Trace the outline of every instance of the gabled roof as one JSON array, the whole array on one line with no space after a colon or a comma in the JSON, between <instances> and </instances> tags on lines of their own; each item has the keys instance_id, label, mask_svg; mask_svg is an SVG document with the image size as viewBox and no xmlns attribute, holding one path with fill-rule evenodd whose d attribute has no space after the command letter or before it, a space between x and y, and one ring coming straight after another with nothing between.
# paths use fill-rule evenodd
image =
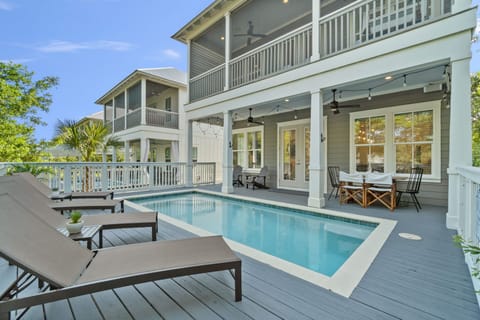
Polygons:
<instances>
[{"instance_id":1,"label":"gabled roof","mask_svg":"<svg viewBox=\"0 0 480 320\"><path fill-rule=\"evenodd\" d=\"M173 35L171 37L181 42L186 43L188 39L192 39L193 38L204 30L210 25L222 18L225 13L245 2L247 0L214 0L211 4L189 22Z\"/></svg>"},{"instance_id":2,"label":"gabled roof","mask_svg":"<svg viewBox=\"0 0 480 320\"><path fill-rule=\"evenodd\" d=\"M167 85L174 87L181 88L186 88L187 84L187 77L186 73L182 71L172 67L164 67L160 68L149 68L137 69L130 74L118 83L106 93L99 98L94 102L97 104L104 104L110 99L112 94L113 94L121 88L125 86L130 82L139 78L144 77L151 80Z\"/></svg>"}]
</instances>

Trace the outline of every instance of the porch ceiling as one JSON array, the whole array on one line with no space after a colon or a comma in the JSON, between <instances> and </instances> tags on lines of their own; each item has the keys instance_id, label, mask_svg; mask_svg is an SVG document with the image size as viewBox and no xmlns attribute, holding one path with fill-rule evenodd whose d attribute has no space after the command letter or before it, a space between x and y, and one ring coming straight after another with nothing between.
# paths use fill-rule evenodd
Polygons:
<instances>
[{"instance_id":1,"label":"porch ceiling","mask_svg":"<svg viewBox=\"0 0 480 320\"><path fill-rule=\"evenodd\" d=\"M425 66L414 69L403 70L390 74L385 74L379 77L364 80L360 82L352 83L347 82L331 88L323 88L323 100L325 105L332 101L332 94L331 89L337 89L337 94L336 99L340 102L347 102L354 104L366 105L368 102L368 96L370 92L372 97L388 94L419 89L434 84L442 84L447 83L449 69L446 62L442 62L431 66ZM233 114L234 120L245 120L249 115L249 108L252 108L252 116L256 119L279 113L290 112L307 108L310 108L310 93L306 92L299 95L287 97L280 97L265 103L245 107L233 110ZM223 125L223 113L218 113L197 121ZM325 115L331 110L325 109ZM392 79L385 79L388 75Z\"/></svg>"}]
</instances>

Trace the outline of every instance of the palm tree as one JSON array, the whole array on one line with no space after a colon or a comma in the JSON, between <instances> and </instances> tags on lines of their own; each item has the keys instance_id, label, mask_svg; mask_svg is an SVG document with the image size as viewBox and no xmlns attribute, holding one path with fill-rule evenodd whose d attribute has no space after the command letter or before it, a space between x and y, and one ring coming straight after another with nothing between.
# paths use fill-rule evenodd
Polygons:
<instances>
[{"instance_id":1,"label":"palm tree","mask_svg":"<svg viewBox=\"0 0 480 320\"><path fill-rule=\"evenodd\" d=\"M56 134L55 141L79 152L79 161L90 162L95 161L97 151L105 152L108 146L116 146L120 144L117 139L113 137L108 137L109 131L107 127L100 121L90 121L58 120L56 127ZM89 179L89 171L86 166L85 181L82 181L83 190L87 191L91 189L88 183Z\"/></svg>"}]
</instances>

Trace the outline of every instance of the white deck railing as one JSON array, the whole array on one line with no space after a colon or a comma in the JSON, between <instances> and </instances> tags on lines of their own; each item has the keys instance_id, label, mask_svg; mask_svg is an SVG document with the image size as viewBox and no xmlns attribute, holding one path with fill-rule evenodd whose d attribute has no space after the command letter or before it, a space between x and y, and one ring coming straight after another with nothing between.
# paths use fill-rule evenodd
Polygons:
<instances>
[{"instance_id":1,"label":"white deck railing","mask_svg":"<svg viewBox=\"0 0 480 320\"><path fill-rule=\"evenodd\" d=\"M377 39L385 37L398 32L424 23L451 12L451 0L445 0L372 0L366 1L356 2L320 19L320 55L323 57L331 55Z\"/></svg>"},{"instance_id":2,"label":"white deck railing","mask_svg":"<svg viewBox=\"0 0 480 320\"><path fill-rule=\"evenodd\" d=\"M455 205L455 208L458 214L458 227L457 231L469 244L480 245L480 168L476 167L457 167L459 182L459 190L456 190L456 197L458 197L458 201ZM471 271L473 267L480 268L480 264L476 264L474 260L478 257L473 257L469 254L465 255L467 266L468 264ZM472 278L475 290L480 290L480 279L473 277ZM480 306L480 295L477 293L477 299Z\"/></svg>"},{"instance_id":3,"label":"white deck railing","mask_svg":"<svg viewBox=\"0 0 480 320\"><path fill-rule=\"evenodd\" d=\"M152 126L167 128L175 129L179 129L179 116L177 112L172 112L156 109L150 108L146 108L146 124Z\"/></svg>"},{"instance_id":4,"label":"white deck railing","mask_svg":"<svg viewBox=\"0 0 480 320\"><path fill-rule=\"evenodd\" d=\"M206 72L191 79L189 85L189 89L190 101L194 101L198 99L213 95L220 92L224 90L225 86L225 64L222 64Z\"/></svg>"},{"instance_id":5,"label":"white deck railing","mask_svg":"<svg viewBox=\"0 0 480 320\"><path fill-rule=\"evenodd\" d=\"M148 190L177 188L186 186L186 163L122 163L61 163L58 162L54 163L0 163L0 176L7 174L14 166L23 167L27 165L43 172L36 177L45 182L52 189L60 192L85 191L116 190L128 191L131 190ZM193 185L215 184L215 163L193 163Z\"/></svg>"},{"instance_id":6,"label":"white deck railing","mask_svg":"<svg viewBox=\"0 0 480 320\"><path fill-rule=\"evenodd\" d=\"M310 58L312 54L312 28L310 23L280 37L274 41L259 47L230 61L230 87L233 88L250 83L310 62Z\"/></svg>"}]
</instances>

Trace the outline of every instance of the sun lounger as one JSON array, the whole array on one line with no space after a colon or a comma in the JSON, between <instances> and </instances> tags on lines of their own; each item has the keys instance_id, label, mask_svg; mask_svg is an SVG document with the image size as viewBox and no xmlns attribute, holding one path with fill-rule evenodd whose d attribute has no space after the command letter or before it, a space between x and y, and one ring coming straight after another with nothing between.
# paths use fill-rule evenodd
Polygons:
<instances>
[{"instance_id":1,"label":"sun lounger","mask_svg":"<svg viewBox=\"0 0 480 320\"><path fill-rule=\"evenodd\" d=\"M120 208L120 212L124 212L124 203L123 199L119 200L107 199L109 200L93 199L75 199L67 201L55 201L50 199L52 195L50 189L45 185L39 181L32 175L28 173L20 173L13 176L25 181L44 196L48 200L48 204L52 209L60 211L63 215L64 211L73 210L93 210L97 209L102 210L110 210L113 214L119 204ZM71 195L67 194L61 199L63 200L72 199Z\"/></svg>"},{"instance_id":2,"label":"sun lounger","mask_svg":"<svg viewBox=\"0 0 480 320\"><path fill-rule=\"evenodd\" d=\"M36 189L45 195L53 199L71 199L69 200L76 199L88 199L92 198L105 199L111 198L113 201L114 197L114 191L106 191L84 192L73 192L69 193L53 194L49 187L37 179L35 176L28 172L24 172L16 174L32 184Z\"/></svg>"},{"instance_id":3,"label":"sun lounger","mask_svg":"<svg viewBox=\"0 0 480 320\"><path fill-rule=\"evenodd\" d=\"M225 270L229 270L235 278L235 300L240 301L242 297L241 280L241 261L230 249L221 236L142 243L91 251L82 247L64 236L40 219L11 194L2 193L0 197L0 256L24 271L0 298L0 320L9 319L11 311L87 294L140 283L182 276ZM36 278L49 284L49 290L25 297L21 293L24 288L20 283L32 284Z\"/></svg>"},{"instance_id":4,"label":"sun lounger","mask_svg":"<svg viewBox=\"0 0 480 320\"><path fill-rule=\"evenodd\" d=\"M67 219L60 215L49 206L49 200L28 182L16 176L4 176L0 178L0 193L8 193L13 194L24 204L29 208L34 208L33 212L39 217L54 228L64 227ZM144 227L151 228L152 241L156 240L157 229L158 225L157 212L135 212L133 213L124 213L102 214L84 215L81 219L85 221L85 225L102 225L99 234L99 247L103 247L103 230L126 228L137 228Z\"/></svg>"}]
</instances>

